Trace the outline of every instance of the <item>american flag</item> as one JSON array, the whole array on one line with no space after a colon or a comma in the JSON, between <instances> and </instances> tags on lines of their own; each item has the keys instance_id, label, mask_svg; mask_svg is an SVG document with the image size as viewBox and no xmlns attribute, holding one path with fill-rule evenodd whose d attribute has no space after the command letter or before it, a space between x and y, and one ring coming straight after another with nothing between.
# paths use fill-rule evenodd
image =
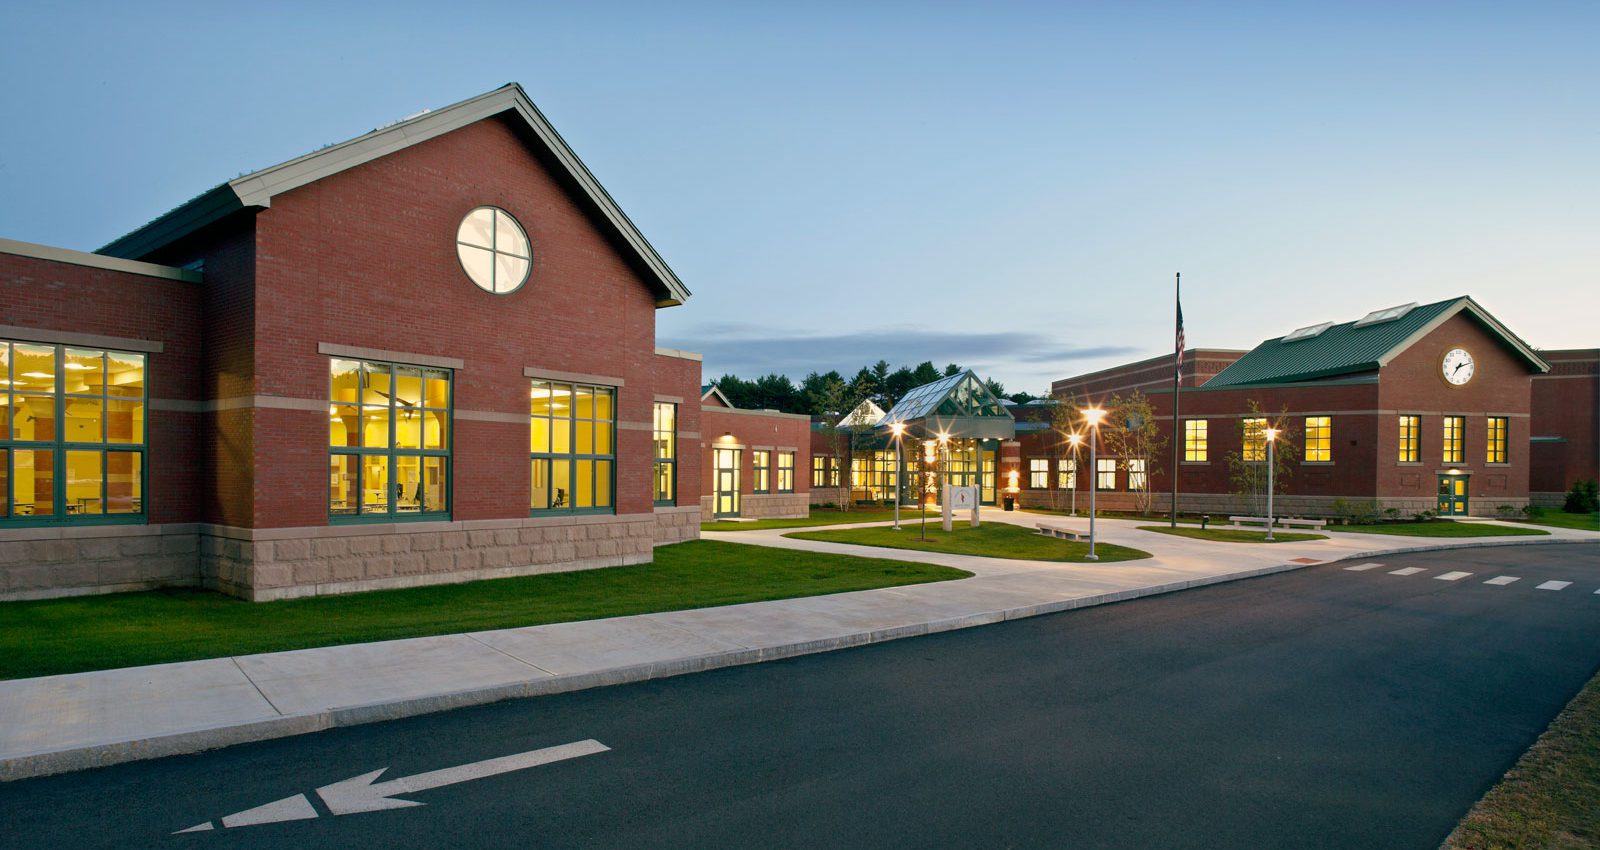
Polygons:
<instances>
[{"instance_id":1,"label":"american flag","mask_svg":"<svg viewBox=\"0 0 1600 850\"><path fill-rule=\"evenodd\" d=\"M1185 342L1184 335L1184 325L1180 299L1177 306L1176 343L1176 371L1177 377L1181 378Z\"/></svg>"}]
</instances>

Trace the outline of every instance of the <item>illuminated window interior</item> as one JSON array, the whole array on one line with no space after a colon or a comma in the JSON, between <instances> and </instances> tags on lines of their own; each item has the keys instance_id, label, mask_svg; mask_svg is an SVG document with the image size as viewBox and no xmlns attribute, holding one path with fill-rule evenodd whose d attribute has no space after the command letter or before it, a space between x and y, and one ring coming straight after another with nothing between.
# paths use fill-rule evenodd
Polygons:
<instances>
[{"instance_id":1,"label":"illuminated window interior","mask_svg":"<svg viewBox=\"0 0 1600 850\"><path fill-rule=\"evenodd\" d=\"M1323 416L1315 416L1305 418L1305 429L1304 460L1311 462L1331 462L1331 417Z\"/></svg>"},{"instance_id":2,"label":"illuminated window interior","mask_svg":"<svg viewBox=\"0 0 1600 850\"><path fill-rule=\"evenodd\" d=\"M1049 477L1049 458L1030 458L1028 462L1029 466L1029 489L1047 489Z\"/></svg>"},{"instance_id":3,"label":"illuminated window interior","mask_svg":"<svg viewBox=\"0 0 1600 850\"><path fill-rule=\"evenodd\" d=\"M447 370L369 361L334 359L330 363L330 514L333 518L438 516L448 512L451 388L451 373Z\"/></svg>"},{"instance_id":4,"label":"illuminated window interior","mask_svg":"<svg viewBox=\"0 0 1600 850\"><path fill-rule=\"evenodd\" d=\"M1204 462L1208 460L1208 421L1203 419L1197 420L1185 420L1184 425L1184 460L1190 462Z\"/></svg>"},{"instance_id":5,"label":"illuminated window interior","mask_svg":"<svg viewBox=\"0 0 1600 850\"><path fill-rule=\"evenodd\" d=\"M1267 458L1266 438L1267 420L1263 418L1247 418L1242 421L1242 450L1243 460L1247 462L1264 462Z\"/></svg>"},{"instance_id":6,"label":"illuminated window interior","mask_svg":"<svg viewBox=\"0 0 1600 850\"><path fill-rule=\"evenodd\" d=\"M1465 458L1465 418L1461 416L1447 416L1443 418L1442 462L1447 463L1463 463Z\"/></svg>"},{"instance_id":7,"label":"illuminated window interior","mask_svg":"<svg viewBox=\"0 0 1600 850\"><path fill-rule=\"evenodd\" d=\"M670 505L676 502L676 469L677 453L676 404L657 402L653 408L653 500L656 505Z\"/></svg>"},{"instance_id":8,"label":"illuminated window interior","mask_svg":"<svg viewBox=\"0 0 1600 850\"><path fill-rule=\"evenodd\" d=\"M752 493L769 493L771 489L771 452L767 450L752 450Z\"/></svg>"},{"instance_id":9,"label":"illuminated window interior","mask_svg":"<svg viewBox=\"0 0 1600 850\"><path fill-rule=\"evenodd\" d=\"M1508 463L1508 417L1488 417L1486 435L1486 462L1491 463Z\"/></svg>"},{"instance_id":10,"label":"illuminated window interior","mask_svg":"<svg viewBox=\"0 0 1600 850\"><path fill-rule=\"evenodd\" d=\"M1145 459L1129 459L1126 463L1128 475L1128 481L1127 486L1130 491L1142 491L1148 488L1147 466Z\"/></svg>"},{"instance_id":11,"label":"illuminated window interior","mask_svg":"<svg viewBox=\"0 0 1600 850\"><path fill-rule=\"evenodd\" d=\"M794 493L794 471L795 453L788 451L778 451L777 456L777 492L782 493Z\"/></svg>"},{"instance_id":12,"label":"illuminated window interior","mask_svg":"<svg viewBox=\"0 0 1600 850\"><path fill-rule=\"evenodd\" d=\"M1103 491L1115 490L1116 482L1116 459L1097 459L1096 466L1096 489Z\"/></svg>"},{"instance_id":13,"label":"illuminated window interior","mask_svg":"<svg viewBox=\"0 0 1600 850\"><path fill-rule=\"evenodd\" d=\"M1058 474L1057 489L1076 489L1077 467L1077 460L1068 458L1058 461Z\"/></svg>"},{"instance_id":14,"label":"illuminated window interior","mask_svg":"<svg viewBox=\"0 0 1600 850\"><path fill-rule=\"evenodd\" d=\"M534 380L530 391L531 511L603 512L613 510L614 466L615 390L607 387Z\"/></svg>"},{"instance_id":15,"label":"illuminated window interior","mask_svg":"<svg viewBox=\"0 0 1600 850\"><path fill-rule=\"evenodd\" d=\"M1420 416L1414 415L1401 415L1398 419L1399 430L1398 443L1398 462L1405 463L1411 463L1420 462Z\"/></svg>"}]
</instances>

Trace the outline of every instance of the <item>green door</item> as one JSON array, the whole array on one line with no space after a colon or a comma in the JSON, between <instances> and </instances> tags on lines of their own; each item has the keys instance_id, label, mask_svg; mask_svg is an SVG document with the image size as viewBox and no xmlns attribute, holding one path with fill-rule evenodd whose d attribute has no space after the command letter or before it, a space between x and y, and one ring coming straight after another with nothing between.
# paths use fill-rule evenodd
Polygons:
<instances>
[{"instance_id":1,"label":"green door","mask_svg":"<svg viewBox=\"0 0 1600 850\"><path fill-rule=\"evenodd\" d=\"M1459 475L1438 475L1438 502L1437 513L1442 516L1468 516L1468 486L1469 476Z\"/></svg>"},{"instance_id":2,"label":"green door","mask_svg":"<svg viewBox=\"0 0 1600 850\"><path fill-rule=\"evenodd\" d=\"M738 449L714 449L714 513L716 517L738 517L740 513L740 469L742 452Z\"/></svg>"}]
</instances>

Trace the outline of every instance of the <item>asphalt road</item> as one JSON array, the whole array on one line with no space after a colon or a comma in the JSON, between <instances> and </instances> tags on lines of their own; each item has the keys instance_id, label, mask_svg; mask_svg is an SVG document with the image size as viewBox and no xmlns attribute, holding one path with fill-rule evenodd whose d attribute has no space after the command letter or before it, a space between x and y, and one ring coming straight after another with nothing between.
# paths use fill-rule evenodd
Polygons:
<instances>
[{"instance_id":1,"label":"asphalt road","mask_svg":"<svg viewBox=\"0 0 1600 850\"><path fill-rule=\"evenodd\" d=\"M0 786L0 845L8 847L870 847L1433 848L1600 666L1600 546L1551 545L1431 553L1385 559L1381 568L1353 572L1338 564L1109 606L778 662L471 709ZM410 794L423 806L335 816L313 789L387 766L383 781L591 738L611 750ZM223 829L221 817L304 793L297 820ZM173 835L175 830L210 822L211 831ZM1449 570L1472 573L1454 582L1436 578ZM1483 582L1505 574L1521 580L1502 586ZM1551 580L1574 582L1563 590L1538 589Z\"/></svg>"}]
</instances>

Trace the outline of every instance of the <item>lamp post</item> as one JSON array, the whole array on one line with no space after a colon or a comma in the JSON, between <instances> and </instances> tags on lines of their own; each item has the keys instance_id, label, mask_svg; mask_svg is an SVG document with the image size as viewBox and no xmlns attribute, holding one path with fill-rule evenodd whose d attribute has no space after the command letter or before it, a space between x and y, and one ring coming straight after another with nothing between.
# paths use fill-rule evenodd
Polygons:
<instances>
[{"instance_id":1,"label":"lamp post","mask_svg":"<svg viewBox=\"0 0 1600 850\"><path fill-rule=\"evenodd\" d=\"M890 427L896 444L896 461L894 499L894 524L893 529L897 531L901 530L900 517L901 490L903 482L903 464L902 449L904 426L903 422L893 422Z\"/></svg>"},{"instance_id":2,"label":"lamp post","mask_svg":"<svg viewBox=\"0 0 1600 850\"><path fill-rule=\"evenodd\" d=\"M926 523L928 511L927 499L929 487L932 481L934 458L934 441L925 440L923 444L923 471L922 476L923 482L919 499L919 506L921 510L921 540L926 541Z\"/></svg>"},{"instance_id":3,"label":"lamp post","mask_svg":"<svg viewBox=\"0 0 1600 850\"><path fill-rule=\"evenodd\" d=\"M1273 527L1275 523L1273 511L1273 502L1275 459L1275 439L1279 432L1277 428L1265 428L1265 436L1267 444L1268 482L1267 507L1267 517L1268 523L1265 537L1265 541L1273 541Z\"/></svg>"},{"instance_id":4,"label":"lamp post","mask_svg":"<svg viewBox=\"0 0 1600 850\"><path fill-rule=\"evenodd\" d=\"M1079 461L1079 450L1083 440L1082 434L1077 433L1068 434L1068 440L1072 447L1073 458L1072 463L1072 475L1069 480L1071 495L1071 508L1070 515L1076 518L1076 496Z\"/></svg>"},{"instance_id":5,"label":"lamp post","mask_svg":"<svg viewBox=\"0 0 1600 850\"><path fill-rule=\"evenodd\" d=\"M1096 541L1097 483L1097 457L1098 427L1106 412L1098 408L1086 408L1082 413L1091 430L1090 444L1091 458L1090 532L1089 549L1085 560L1098 560L1095 550Z\"/></svg>"}]
</instances>

